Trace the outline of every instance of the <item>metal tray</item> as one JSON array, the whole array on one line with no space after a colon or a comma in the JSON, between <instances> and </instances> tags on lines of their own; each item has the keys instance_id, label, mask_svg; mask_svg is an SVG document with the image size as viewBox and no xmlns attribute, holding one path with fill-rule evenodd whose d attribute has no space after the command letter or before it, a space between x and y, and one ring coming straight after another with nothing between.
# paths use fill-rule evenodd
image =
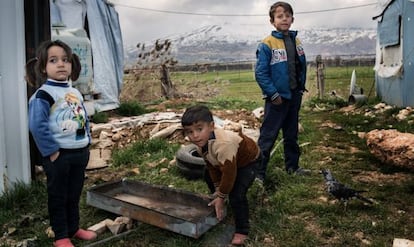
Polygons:
<instances>
[{"instance_id":1,"label":"metal tray","mask_svg":"<svg viewBox=\"0 0 414 247\"><path fill-rule=\"evenodd\" d=\"M95 186L87 191L87 204L116 214L124 216L190 237L195 238L199 238L200 236L218 223L215 213L214 208L207 206L210 200L204 195L157 185L136 181L124 179L118 181L110 182Z\"/></svg>"}]
</instances>

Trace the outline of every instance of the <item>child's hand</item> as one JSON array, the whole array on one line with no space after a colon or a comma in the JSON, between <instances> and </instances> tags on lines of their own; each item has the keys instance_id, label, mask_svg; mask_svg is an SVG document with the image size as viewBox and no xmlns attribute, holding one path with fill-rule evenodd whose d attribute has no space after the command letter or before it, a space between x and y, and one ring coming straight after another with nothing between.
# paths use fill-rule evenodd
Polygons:
<instances>
[{"instance_id":1,"label":"child's hand","mask_svg":"<svg viewBox=\"0 0 414 247\"><path fill-rule=\"evenodd\" d=\"M50 161L53 162L59 157L60 153L58 150L57 152L56 152L51 155L50 156Z\"/></svg>"},{"instance_id":2,"label":"child's hand","mask_svg":"<svg viewBox=\"0 0 414 247\"><path fill-rule=\"evenodd\" d=\"M272 102L272 104L277 105L279 105L283 103L282 97L279 95L279 96L275 98Z\"/></svg>"},{"instance_id":3,"label":"child's hand","mask_svg":"<svg viewBox=\"0 0 414 247\"><path fill-rule=\"evenodd\" d=\"M215 208L216 215L218 220L221 221L224 217L224 212L225 200L223 198L217 197L209 203L208 206L214 206Z\"/></svg>"}]
</instances>

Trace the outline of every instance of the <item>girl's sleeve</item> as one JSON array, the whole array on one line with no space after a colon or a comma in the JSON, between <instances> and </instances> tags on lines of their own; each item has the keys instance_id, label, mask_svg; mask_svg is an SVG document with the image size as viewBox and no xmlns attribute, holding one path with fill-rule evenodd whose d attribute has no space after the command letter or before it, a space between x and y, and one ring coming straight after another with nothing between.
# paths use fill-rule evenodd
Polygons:
<instances>
[{"instance_id":1,"label":"girl's sleeve","mask_svg":"<svg viewBox=\"0 0 414 247\"><path fill-rule=\"evenodd\" d=\"M60 147L54 139L53 135L49 127L49 114L50 106L48 101L44 99L39 98L35 98L30 101L29 106L29 129L40 152L43 157L47 157L54 153L58 151Z\"/></svg>"}]
</instances>

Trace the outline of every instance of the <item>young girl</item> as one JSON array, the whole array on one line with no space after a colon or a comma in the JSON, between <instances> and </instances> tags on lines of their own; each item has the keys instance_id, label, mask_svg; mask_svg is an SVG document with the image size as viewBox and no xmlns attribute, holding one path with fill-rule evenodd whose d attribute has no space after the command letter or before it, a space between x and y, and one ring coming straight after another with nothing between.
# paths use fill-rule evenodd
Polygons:
<instances>
[{"instance_id":1,"label":"young girl","mask_svg":"<svg viewBox=\"0 0 414 247\"><path fill-rule=\"evenodd\" d=\"M81 94L77 89L71 87L69 80L77 80L81 69L78 57L72 53L71 48L60 40L43 42L38 49L37 58L30 60L26 66L26 78L30 84L35 85L42 81L43 85L33 94L29 101L29 128L42 157L42 163L47 177L48 209L51 226L55 234L54 247L73 247L70 238L73 237L84 240L91 240L97 237L96 232L79 229L79 202L84 182L85 169L89 160L89 151L88 147L91 142L88 119Z\"/></svg>"}]
</instances>

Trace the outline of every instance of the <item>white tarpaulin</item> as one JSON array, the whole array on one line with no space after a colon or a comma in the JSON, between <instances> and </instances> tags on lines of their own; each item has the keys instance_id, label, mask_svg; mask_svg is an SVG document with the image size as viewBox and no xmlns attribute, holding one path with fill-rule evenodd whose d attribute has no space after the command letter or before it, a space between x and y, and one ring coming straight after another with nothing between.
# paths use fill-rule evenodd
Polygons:
<instances>
[{"instance_id":1,"label":"white tarpaulin","mask_svg":"<svg viewBox=\"0 0 414 247\"><path fill-rule=\"evenodd\" d=\"M75 28L83 27L85 12L86 11L89 32L89 36L92 50L93 72L93 84L92 89L96 92L101 94L101 98L95 101L94 106L98 111L103 111L115 109L119 106L119 95L122 87L123 79L123 53L122 36L119 21L118 14L113 6L105 0L50 0L52 25L59 21L68 27Z\"/></svg>"},{"instance_id":2,"label":"white tarpaulin","mask_svg":"<svg viewBox=\"0 0 414 247\"><path fill-rule=\"evenodd\" d=\"M102 100L99 101L97 107L98 111L102 111L114 109L119 106L119 93L121 92L123 80L123 49L122 38L118 14L113 6L102 0L87 0L87 13L92 50L94 74L94 79L95 91L102 93Z\"/></svg>"},{"instance_id":3,"label":"white tarpaulin","mask_svg":"<svg viewBox=\"0 0 414 247\"><path fill-rule=\"evenodd\" d=\"M377 42L376 63L374 69L377 72L378 76L384 78L399 77L402 75L403 69L402 45L402 41L400 41L401 44L397 46L393 46L380 48Z\"/></svg>"}]
</instances>

